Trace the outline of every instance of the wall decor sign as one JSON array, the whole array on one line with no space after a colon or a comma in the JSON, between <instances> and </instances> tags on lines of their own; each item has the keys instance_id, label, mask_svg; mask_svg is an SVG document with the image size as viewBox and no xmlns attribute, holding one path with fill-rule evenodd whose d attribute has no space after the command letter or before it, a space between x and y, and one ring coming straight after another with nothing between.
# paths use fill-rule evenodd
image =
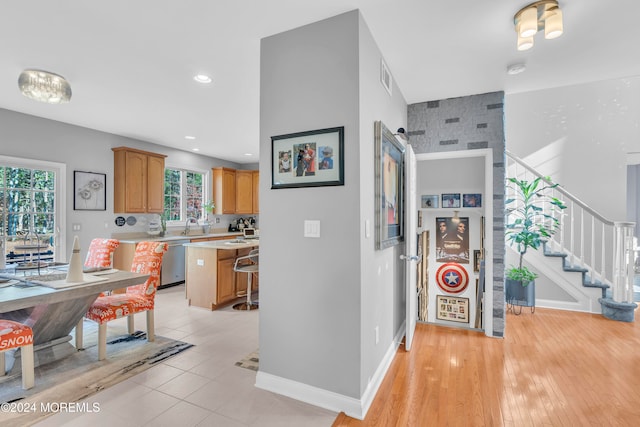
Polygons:
<instances>
[{"instance_id":1,"label":"wall decor sign","mask_svg":"<svg viewBox=\"0 0 640 427\"><path fill-rule=\"evenodd\" d=\"M439 267L436 272L436 282L439 288L445 292L451 294L458 294L462 292L467 288L469 281L469 276L466 270L462 265L455 263L446 263Z\"/></svg>"},{"instance_id":2,"label":"wall decor sign","mask_svg":"<svg viewBox=\"0 0 640 427\"><path fill-rule=\"evenodd\" d=\"M272 149L272 189L344 185L344 127L330 128L275 136L271 137Z\"/></svg>"},{"instance_id":3,"label":"wall decor sign","mask_svg":"<svg viewBox=\"0 0 640 427\"><path fill-rule=\"evenodd\" d=\"M404 174L404 147L381 121L375 121L375 203L376 209L375 213L376 225L376 249L384 249L398 244L404 240L404 217L403 194L404 184L403 180Z\"/></svg>"},{"instance_id":4,"label":"wall decor sign","mask_svg":"<svg viewBox=\"0 0 640 427\"><path fill-rule=\"evenodd\" d=\"M444 320L465 323L469 323L469 299L467 298L443 296L437 294L436 299L437 310L436 308L436 318L439 320Z\"/></svg>"},{"instance_id":5,"label":"wall decor sign","mask_svg":"<svg viewBox=\"0 0 640 427\"><path fill-rule=\"evenodd\" d=\"M444 193L441 195L442 199L442 208L459 208L461 205L461 198L460 193Z\"/></svg>"},{"instance_id":6,"label":"wall decor sign","mask_svg":"<svg viewBox=\"0 0 640 427\"><path fill-rule=\"evenodd\" d=\"M439 206L439 195L422 195L421 198L421 208L438 208Z\"/></svg>"},{"instance_id":7,"label":"wall decor sign","mask_svg":"<svg viewBox=\"0 0 640 427\"><path fill-rule=\"evenodd\" d=\"M470 194L463 194L462 203L463 201L462 207L470 207L468 208L482 207L482 194L477 193L474 193Z\"/></svg>"},{"instance_id":8,"label":"wall decor sign","mask_svg":"<svg viewBox=\"0 0 640 427\"><path fill-rule=\"evenodd\" d=\"M74 210L106 210L106 174L102 173L87 172L81 171L74 171Z\"/></svg>"}]
</instances>

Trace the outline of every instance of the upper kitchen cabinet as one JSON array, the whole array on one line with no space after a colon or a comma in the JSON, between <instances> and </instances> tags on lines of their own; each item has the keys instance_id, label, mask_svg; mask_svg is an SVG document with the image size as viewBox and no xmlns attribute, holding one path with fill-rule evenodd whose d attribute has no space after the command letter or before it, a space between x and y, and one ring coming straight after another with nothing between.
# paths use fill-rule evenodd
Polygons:
<instances>
[{"instance_id":1,"label":"upper kitchen cabinet","mask_svg":"<svg viewBox=\"0 0 640 427\"><path fill-rule=\"evenodd\" d=\"M253 209L253 213L258 215L259 211L259 172L258 170L254 170L253 172L252 170L252 189L253 203L252 201Z\"/></svg>"},{"instance_id":2,"label":"upper kitchen cabinet","mask_svg":"<svg viewBox=\"0 0 640 427\"><path fill-rule=\"evenodd\" d=\"M159 154L126 147L117 147L112 149L114 153L114 213L162 213L164 205L163 197L164 189L164 164L166 155Z\"/></svg>"},{"instance_id":3,"label":"upper kitchen cabinet","mask_svg":"<svg viewBox=\"0 0 640 427\"><path fill-rule=\"evenodd\" d=\"M213 168L213 187L215 207L214 214L236 214L236 170L222 167L220 168Z\"/></svg>"},{"instance_id":4,"label":"upper kitchen cabinet","mask_svg":"<svg viewBox=\"0 0 640 427\"><path fill-rule=\"evenodd\" d=\"M248 170L238 170L222 167L213 169L213 183L215 207L214 214L254 214L258 213L258 171Z\"/></svg>"},{"instance_id":5,"label":"upper kitchen cabinet","mask_svg":"<svg viewBox=\"0 0 640 427\"><path fill-rule=\"evenodd\" d=\"M236 214L250 214L254 213L253 208L253 179L251 170L236 170Z\"/></svg>"}]
</instances>

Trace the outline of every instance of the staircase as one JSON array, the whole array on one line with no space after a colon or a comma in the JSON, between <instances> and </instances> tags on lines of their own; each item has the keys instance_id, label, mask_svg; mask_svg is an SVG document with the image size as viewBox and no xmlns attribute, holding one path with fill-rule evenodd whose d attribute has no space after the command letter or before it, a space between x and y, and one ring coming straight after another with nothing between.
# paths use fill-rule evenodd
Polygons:
<instances>
[{"instance_id":1,"label":"staircase","mask_svg":"<svg viewBox=\"0 0 640 427\"><path fill-rule=\"evenodd\" d=\"M634 310L637 306L634 302L634 264L635 252L633 247L634 223L612 221L605 218L560 186L549 190L549 196L558 198L564 201L568 208L559 214L560 229L552 238L543 245L542 253L527 253L528 263L535 269L549 278L553 283L571 296L576 302L557 304L553 301L546 300L540 305L598 313L602 312L605 317L623 321L633 321ZM531 166L507 151L507 176L530 181L538 177L545 178ZM571 278L571 273L580 273L581 281ZM552 261L555 257L561 260L560 267Z\"/></svg>"}]
</instances>

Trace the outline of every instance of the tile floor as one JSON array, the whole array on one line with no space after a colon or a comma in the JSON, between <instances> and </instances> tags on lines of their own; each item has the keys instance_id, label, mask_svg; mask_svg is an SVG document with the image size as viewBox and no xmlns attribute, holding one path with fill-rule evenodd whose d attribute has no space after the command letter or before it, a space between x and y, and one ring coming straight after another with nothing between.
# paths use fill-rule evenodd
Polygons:
<instances>
[{"instance_id":1,"label":"tile floor","mask_svg":"<svg viewBox=\"0 0 640 427\"><path fill-rule=\"evenodd\" d=\"M161 290L157 293L155 316L156 334L194 344L192 348L158 365L90 397L89 402L99 402L100 411L82 414L60 413L41 421L37 426L116 426L120 427L139 426L217 426L230 427L253 426L331 426L336 417L336 413L259 389L254 386L256 372L235 366L237 362L258 348L258 332L259 310L240 312L229 307L213 312L188 306L184 297L184 285ZM145 329L144 313L135 318L136 329ZM114 321L126 324L125 318Z\"/></svg>"}]
</instances>

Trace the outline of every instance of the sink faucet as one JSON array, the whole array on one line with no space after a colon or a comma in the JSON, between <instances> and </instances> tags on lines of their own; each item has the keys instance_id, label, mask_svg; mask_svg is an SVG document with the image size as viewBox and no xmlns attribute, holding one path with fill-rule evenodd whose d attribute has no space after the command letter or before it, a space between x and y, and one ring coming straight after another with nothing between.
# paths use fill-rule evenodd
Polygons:
<instances>
[{"instance_id":1,"label":"sink faucet","mask_svg":"<svg viewBox=\"0 0 640 427\"><path fill-rule=\"evenodd\" d=\"M190 227L190 223L197 223L197 219L193 217L188 217L186 220L185 224L185 228L183 232L181 233L184 235L188 235L189 233Z\"/></svg>"}]
</instances>

